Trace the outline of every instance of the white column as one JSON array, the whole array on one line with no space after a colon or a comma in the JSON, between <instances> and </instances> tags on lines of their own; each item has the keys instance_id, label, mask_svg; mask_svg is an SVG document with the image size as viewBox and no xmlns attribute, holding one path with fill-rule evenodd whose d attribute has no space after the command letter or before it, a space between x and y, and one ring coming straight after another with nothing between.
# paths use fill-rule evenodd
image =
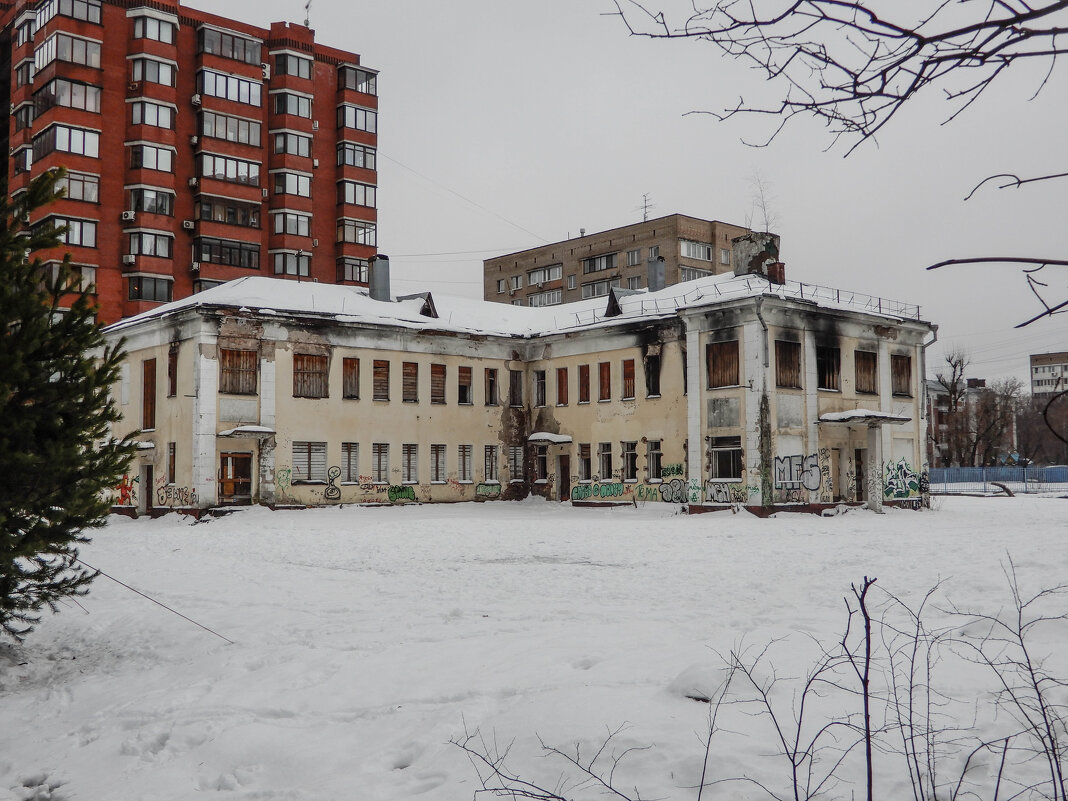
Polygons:
<instances>
[{"instance_id":1,"label":"white column","mask_svg":"<svg viewBox=\"0 0 1068 801\"><path fill-rule=\"evenodd\" d=\"M815 455L819 458L819 433L818 378L815 339L814 334L811 330L805 330L803 337L803 362L805 369L803 380L804 394L804 413L807 427L806 444L804 451L804 456ZM809 503L819 503L821 492L827 489L822 485L822 472L820 489L809 491Z\"/></svg>"},{"instance_id":2,"label":"white column","mask_svg":"<svg viewBox=\"0 0 1068 801\"><path fill-rule=\"evenodd\" d=\"M259 438L258 444L258 462L259 486L256 495L261 504L272 504L276 501L275 472L275 453L276 437L272 435ZM259 365L260 369L260 424L271 429L276 428L276 362L261 357Z\"/></svg>"},{"instance_id":3,"label":"white column","mask_svg":"<svg viewBox=\"0 0 1068 801\"><path fill-rule=\"evenodd\" d=\"M688 497L693 500L695 486L697 491L696 501L700 502L704 498L703 484L702 456L704 449L702 418L702 404L706 393L702 392L701 373L700 331L696 328L692 318L686 318L687 366L687 432L688 442L687 463Z\"/></svg>"},{"instance_id":4,"label":"white column","mask_svg":"<svg viewBox=\"0 0 1068 801\"><path fill-rule=\"evenodd\" d=\"M764 351L764 332L758 320L753 320L744 324L742 331L741 358L744 366L742 379L747 388L744 395L745 401L744 419L745 433L745 446L744 457L747 470L746 479L749 485L759 489L756 495L750 495L750 503L760 505L764 503L760 478L761 465L760 460L760 406L767 373L763 363ZM767 465L763 468L771 470L773 465Z\"/></svg>"},{"instance_id":5,"label":"white column","mask_svg":"<svg viewBox=\"0 0 1068 801\"><path fill-rule=\"evenodd\" d=\"M867 481L866 493L867 499L867 507L873 511L880 514L884 513L883 504L883 465L884 461L883 452L883 426L868 426L868 447L866 471Z\"/></svg>"},{"instance_id":6,"label":"white column","mask_svg":"<svg viewBox=\"0 0 1068 801\"><path fill-rule=\"evenodd\" d=\"M195 355L194 372L194 389L192 430L192 482L203 506L213 506L218 503L216 434L218 411L218 362L199 352Z\"/></svg>"}]
</instances>

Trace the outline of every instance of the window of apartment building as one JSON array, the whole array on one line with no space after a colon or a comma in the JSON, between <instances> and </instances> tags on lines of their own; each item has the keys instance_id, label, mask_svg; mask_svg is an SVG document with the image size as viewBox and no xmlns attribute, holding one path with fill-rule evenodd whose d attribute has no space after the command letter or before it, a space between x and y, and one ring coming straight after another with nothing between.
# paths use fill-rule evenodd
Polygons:
<instances>
[{"instance_id":1,"label":"window of apartment building","mask_svg":"<svg viewBox=\"0 0 1068 801\"><path fill-rule=\"evenodd\" d=\"M84 39L64 33L55 33L36 48L34 52L34 68L36 73L40 73L44 68L56 60L64 62L78 64L94 68L100 68L101 43Z\"/></svg>"},{"instance_id":2,"label":"window of apartment building","mask_svg":"<svg viewBox=\"0 0 1068 801\"><path fill-rule=\"evenodd\" d=\"M167 397L175 397L177 393L178 365L179 346L177 342L173 342L169 348L168 352L167 375Z\"/></svg>"},{"instance_id":3,"label":"window of apartment building","mask_svg":"<svg viewBox=\"0 0 1068 801\"><path fill-rule=\"evenodd\" d=\"M348 257L342 257L337 260L337 278L338 282L347 282L368 283L369 267L369 260L364 258Z\"/></svg>"},{"instance_id":4,"label":"window of apartment building","mask_svg":"<svg viewBox=\"0 0 1068 801\"><path fill-rule=\"evenodd\" d=\"M511 300L510 305L521 307L525 305L523 299L521 299Z\"/></svg>"},{"instance_id":5,"label":"window of apartment building","mask_svg":"<svg viewBox=\"0 0 1068 801\"><path fill-rule=\"evenodd\" d=\"M611 399L611 366L610 362L602 362L598 364L599 384L599 401L606 401Z\"/></svg>"},{"instance_id":6,"label":"window of apartment building","mask_svg":"<svg viewBox=\"0 0 1068 801\"><path fill-rule=\"evenodd\" d=\"M524 457L524 448L520 445L508 446L508 464L509 478L510 482L521 482L525 480Z\"/></svg>"},{"instance_id":7,"label":"window of apartment building","mask_svg":"<svg viewBox=\"0 0 1068 801\"><path fill-rule=\"evenodd\" d=\"M588 442L578 445L578 477L580 481L590 481L592 478L592 467L591 446Z\"/></svg>"},{"instance_id":8,"label":"window of apartment building","mask_svg":"<svg viewBox=\"0 0 1068 801\"><path fill-rule=\"evenodd\" d=\"M221 348L219 352L220 374L219 393L224 394L255 395L257 390L258 353L253 350L242 350Z\"/></svg>"},{"instance_id":9,"label":"window of apartment building","mask_svg":"<svg viewBox=\"0 0 1068 801\"><path fill-rule=\"evenodd\" d=\"M857 350L854 353L855 377L855 388L857 393L872 394L877 394L877 353Z\"/></svg>"},{"instance_id":10,"label":"window of apartment building","mask_svg":"<svg viewBox=\"0 0 1068 801\"><path fill-rule=\"evenodd\" d=\"M328 360L325 355L293 354L293 398L310 398L315 399L328 397Z\"/></svg>"},{"instance_id":11,"label":"window of apartment building","mask_svg":"<svg viewBox=\"0 0 1068 801\"><path fill-rule=\"evenodd\" d=\"M338 202L344 204L372 207L376 207L376 186L348 180L338 181Z\"/></svg>"},{"instance_id":12,"label":"window of apartment building","mask_svg":"<svg viewBox=\"0 0 1068 801\"><path fill-rule=\"evenodd\" d=\"M175 25L171 22L145 16L134 17L134 30L133 39L148 39L162 42L168 44L175 44Z\"/></svg>"},{"instance_id":13,"label":"window of apartment building","mask_svg":"<svg viewBox=\"0 0 1068 801\"><path fill-rule=\"evenodd\" d=\"M587 274L616 268L616 254L612 253L587 258L582 260L583 273Z\"/></svg>"},{"instance_id":14,"label":"window of apartment building","mask_svg":"<svg viewBox=\"0 0 1068 801\"><path fill-rule=\"evenodd\" d=\"M408 403L414 403L418 402L418 363L412 362L402 362L402 401Z\"/></svg>"},{"instance_id":15,"label":"window of apartment building","mask_svg":"<svg viewBox=\"0 0 1068 801\"><path fill-rule=\"evenodd\" d=\"M473 402L473 375L471 366L461 366L458 368L457 403L461 405L471 405Z\"/></svg>"},{"instance_id":16,"label":"window of apartment building","mask_svg":"<svg viewBox=\"0 0 1068 801\"><path fill-rule=\"evenodd\" d=\"M377 95L377 77L375 73L359 68L346 65L341 65L338 71L338 78L339 88L351 90L372 95Z\"/></svg>"},{"instance_id":17,"label":"window of apartment building","mask_svg":"<svg viewBox=\"0 0 1068 801\"><path fill-rule=\"evenodd\" d=\"M731 265L731 250L726 248L720 248L720 264L725 265Z\"/></svg>"},{"instance_id":18,"label":"window of apartment building","mask_svg":"<svg viewBox=\"0 0 1068 801\"><path fill-rule=\"evenodd\" d=\"M575 290L577 286L577 277L574 273L567 276L567 290Z\"/></svg>"},{"instance_id":19,"label":"window of apartment building","mask_svg":"<svg viewBox=\"0 0 1068 801\"><path fill-rule=\"evenodd\" d=\"M166 478L167 484L172 485L176 484L176 442L168 442L167 449L167 471Z\"/></svg>"},{"instance_id":20,"label":"window of apartment building","mask_svg":"<svg viewBox=\"0 0 1068 801\"><path fill-rule=\"evenodd\" d=\"M601 481L609 481L613 478L611 442L603 442L598 445L599 467L599 477Z\"/></svg>"},{"instance_id":21,"label":"window of apartment building","mask_svg":"<svg viewBox=\"0 0 1068 801\"><path fill-rule=\"evenodd\" d=\"M66 217L51 216L40 223L38 227L51 226L57 229L66 228L62 231L57 231L59 241L67 245L92 248L96 248L97 221L75 219Z\"/></svg>"},{"instance_id":22,"label":"window of apartment building","mask_svg":"<svg viewBox=\"0 0 1068 801\"><path fill-rule=\"evenodd\" d=\"M129 276L128 281L128 299L132 301L141 300L155 302L170 302L172 298L172 281L168 279L149 276Z\"/></svg>"},{"instance_id":23,"label":"window of apartment building","mask_svg":"<svg viewBox=\"0 0 1068 801\"><path fill-rule=\"evenodd\" d=\"M232 34L208 28L203 27L198 30L198 52L212 54L254 65L262 64L261 51L261 46L259 42Z\"/></svg>"},{"instance_id":24,"label":"window of apartment building","mask_svg":"<svg viewBox=\"0 0 1068 801\"><path fill-rule=\"evenodd\" d=\"M201 177L232 183L255 186L259 186L260 176L260 165L255 162L207 153L202 153L198 160L199 173ZM277 173L274 178L279 178Z\"/></svg>"},{"instance_id":25,"label":"window of apartment building","mask_svg":"<svg viewBox=\"0 0 1068 801\"><path fill-rule=\"evenodd\" d=\"M202 236L194 238L193 247L193 256L195 261L229 265L253 269L258 269L260 265L260 248L257 243L222 239Z\"/></svg>"},{"instance_id":26,"label":"window of apartment building","mask_svg":"<svg viewBox=\"0 0 1068 801\"><path fill-rule=\"evenodd\" d=\"M175 199L175 193L166 190L150 188L135 188L130 190L128 195L129 209L134 211L169 216L173 216Z\"/></svg>"},{"instance_id":27,"label":"window of apartment building","mask_svg":"<svg viewBox=\"0 0 1068 801\"><path fill-rule=\"evenodd\" d=\"M741 479L743 474L743 467L741 443L740 436L709 437L709 477L715 479Z\"/></svg>"},{"instance_id":28,"label":"window of apartment building","mask_svg":"<svg viewBox=\"0 0 1068 801\"><path fill-rule=\"evenodd\" d=\"M432 444L430 455L430 479L431 483L444 483L447 477L446 468L446 444Z\"/></svg>"},{"instance_id":29,"label":"window of apartment building","mask_svg":"<svg viewBox=\"0 0 1068 801\"><path fill-rule=\"evenodd\" d=\"M376 246L376 227L374 223L356 220L342 219L337 222L337 241L370 246Z\"/></svg>"},{"instance_id":30,"label":"window of apartment building","mask_svg":"<svg viewBox=\"0 0 1068 801\"><path fill-rule=\"evenodd\" d=\"M344 357L342 365L342 397L346 399L358 399L360 396L359 388L360 376L360 362L359 358L353 357Z\"/></svg>"},{"instance_id":31,"label":"window of apartment building","mask_svg":"<svg viewBox=\"0 0 1068 801\"><path fill-rule=\"evenodd\" d=\"M590 403L590 368L588 364L578 366L578 404Z\"/></svg>"},{"instance_id":32,"label":"window of apartment building","mask_svg":"<svg viewBox=\"0 0 1068 801\"><path fill-rule=\"evenodd\" d=\"M341 448L341 481L348 483L357 483L359 479L359 444L355 442L343 442Z\"/></svg>"},{"instance_id":33,"label":"window of apartment building","mask_svg":"<svg viewBox=\"0 0 1068 801\"><path fill-rule=\"evenodd\" d=\"M311 146L312 142L311 137L291 132L278 132L273 135L274 143L274 152L277 154L285 154L303 157L311 157Z\"/></svg>"},{"instance_id":34,"label":"window of apartment building","mask_svg":"<svg viewBox=\"0 0 1068 801\"><path fill-rule=\"evenodd\" d=\"M32 60L27 59L18 65L15 69L15 73L16 87L19 88L32 83L35 72L34 68L34 64Z\"/></svg>"},{"instance_id":35,"label":"window of apartment building","mask_svg":"<svg viewBox=\"0 0 1068 801\"><path fill-rule=\"evenodd\" d=\"M538 407L542 407L546 405L546 371L537 369L534 373L534 405Z\"/></svg>"},{"instance_id":36,"label":"window of apartment building","mask_svg":"<svg viewBox=\"0 0 1068 801\"><path fill-rule=\"evenodd\" d=\"M627 400L632 400L635 396L635 359L626 359L622 361L622 399Z\"/></svg>"},{"instance_id":37,"label":"window of apartment building","mask_svg":"<svg viewBox=\"0 0 1068 801\"><path fill-rule=\"evenodd\" d=\"M568 368L564 367L556 370L557 406L566 406L568 403Z\"/></svg>"},{"instance_id":38,"label":"window of apartment building","mask_svg":"<svg viewBox=\"0 0 1068 801\"><path fill-rule=\"evenodd\" d=\"M418 444L407 443L402 445L402 483L407 484L413 484L418 483Z\"/></svg>"},{"instance_id":39,"label":"window of apartment building","mask_svg":"<svg viewBox=\"0 0 1068 801\"><path fill-rule=\"evenodd\" d=\"M17 108L12 116L15 123L15 131L20 131L32 127L35 114L35 104L27 103Z\"/></svg>"},{"instance_id":40,"label":"window of apartment building","mask_svg":"<svg viewBox=\"0 0 1068 801\"><path fill-rule=\"evenodd\" d=\"M20 47L32 41L35 31L35 19L30 19L17 26L15 34L15 46Z\"/></svg>"},{"instance_id":41,"label":"window of apartment building","mask_svg":"<svg viewBox=\"0 0 1068 801\"><path fill-rule=\"evenodd\" d=\"M562 289L554 289L538 293L528 296L528 305L531 307L543 307L555 305L562 303Z\"/></svg>"},{"instance_id":42,"label":"window of apartment building","mask_svg":"<svg viewBox=\"0 0 1068 801\"><path fill-rule=\"evenodd\" d=\"M36 29L40 29L49 21L57 15L98 24L101 24L101 0L44 0L45 2L37 4L35 18Z\"/></svg>"},{"instance_id":43,"label":"window of apartment building","mask_svg":"<svg viewBox=\"0 0 1068 801\"><path fill-rule=\"evenodd\" d=\"M292 441L292 479L293 483L308 482L325 482L327 477L326 452L326 442L298 441Z\"/></svg>"},{"instance_id":44,"label":"window of apartment building","mask_svg":"<svg viewBox=\"0 0 1068 801\"><path fill-rule=\"evenodd\" d=\"M77 291L79 290L95 294L96 266L71 264L69 272L66 278L67 284ZM52 281L58 281L63 264L52 261L45 264L43 268L44 274L50 277Z\"/></svg>"},{"instance_id":45,"label":"window of apartment building","mask_svg":"<svg viewBox=\"0 0 1068 801\"><path fill-rule=\"evenodd\" d=\"M581 297L584 299L607 296L612 288L617 288L621 286L621 279L615 278L582 284L581 291Z\"/></svg>"},{"instance_id":46,"label":"window of apartment building","mask_svg":"<svg viewBox=\"0 0 1068 801\"><path fill-rule=\"evenodd\" d=\"M513 407L522 407L524 402L523 399L523 376L522 371L514 370L509 370L509 405Z\"/></svg>"},{"instance_id":47,"label":"window of apartment building","mask_svg":"<svg viewBox=\"0 0 1068 801\"><path fill-rule=\"evenodd\" d=\"M536 445L535 450L534 466L535 472L535 481L544 482L548 479L548 446L544 445Z\"/></svg>"},{"instance_id":48,"label":"window of apartment building","mask_svg":"<svg viewBox=\"0 0 1068 801\"><path fill-rule=\"evenodd\" d=\"M626 256L627 266L636 266L641 264L641 250L639 249L627 250Z\"/></svg>"},{"instance_id":49,"label":"window of apartment building","mask_svg":"<svg viewBox=\"0 0 1068 801\"><path fill-rule=\"evenodd\" d=\"M709 271L686 266L680 266L680 282L692 281L702 277L711 275L713 274Z\"/></svg>"},{"instance_id":50,"label":"window of apartment building","mask_svg":"<svg viewBox=\"0 0 1068 801\"><path fill-rule=\"evenodd\" d=\"M310 197L311 176L303 174L285 171L277 171L272 174L274 194L283 195L292 195L300 197ZM338 241L343 241L340 237L340 227Z\"/></svg>"},{"instance_id":51,"label":"window of apartment building","mask_svg":"<svg viewBox=\"0 0 1068 801\"><path fill-rule=\"evenodd\" d=\"M514 291L520 290L523 286L523 276L519 275L513 276L509 279L509 288Z\"/></svg>"},{"instance_id":52,"label":"window of apartment building","mask_svg":"<svg viewBox=\"0 0 1068 801\"><path fill-rule=\"evenodd\" d=\"M175 110L173 106L142 100L128 104L131 111L131 124L136 125L143 125L173 130Z\"/></svg>"},{"instance_id":53,"label":"window of apartment building","mask_svg":"<svg viewBox=\"0 0 1068 801\"><path fill-rule=\"evenodd\" d=\"M651 480L662 480L663 475L662 464L662 440L647 440L646 447L647 477Z\"/></svg>"},{"instance_id":54,"label":"window of apartment building","mask_svg":"<svg viewBox=\"0 0 1068 801\"><path fill-rule=\"evenodd\" d=\"M446 404L446 364L430 364L430 379L431 383L430 392L430 402L433 404Z\"/></svg>"},{"instance_id":55,"label":"window of apartment building","mask_svg":"<svg viewBox=\"0 0 1068 801\"><path fill-rule=\"evenodd\" d=\"M641 277L637 276L633 277L629 277L627 280L627 288L631 290L637 290L641 288Z\"/></svg>"},{"instance_id":56,"label":"window of apartment building","mask_svg":"<svg viewBox=\"0 0 1068 801\"><path fill-rule=\"evenodd\" d=\"M562 275L562 265L557 264L539 268L527 272L527 283L531 286L539 286L544 283L550 281L559 280Z\"/></svg>"},{"instance_id":57,"label":"window of apartment building","mask_svg":"<svg viewBox=\"0 0 1068 801\"><path fill-rule=\"evenodd\" d=\"M254 81L209 69L201 69L198 74L197 88L200 93L206 96L214 97L258 107L262 106L262 84L258 81Z\"/></svg>"},{"instance_id":58,"label":"window of apartment building","mask_svg":"<svg viewBox=\"0 0 1068 801\"><path fill-rule=\"evenodd\" d=\"M161 258L173 258L173 237L168 234L159 233L150 231L138 231L130 234L129 239L128 253L132 255L150 256Z\"/></svg>"},{"instance_id":59,"label":"window of apartment building","mask_svg":"<svg viewBox=\"0 0 1068 801\"><path fill-rule=\"evenodd\" d=\"M64 125L53 125L41 133L35 136L33 140L33 161L39 161L52 152L63 152L95 158L99 158L99 132L91 131Z\"/></svg>"},{"instance_id":60,"label":"window of apartment building","mask_svg":"<svg viewBox=\"0 0 1068 801\"><path fill-rule=\"evenodd\" d=\"M899 396L912 396L912 391L911 387L912 383L911 357L907 355L891 355L891 376L892 394Z\"/></svg>"},{"instance_id":61,"label":"window of apartment building","mask_svg":"<svg viewBox=\"0 0 1068 801\"><path fill-rule=\"evenodd\" d=\"M101 87L64 78L55 78L47 83L40 89L34 92L34 103L32 107L24 106L39 115L55 106L59 106L96 113L100 113Z\"/></svg>"},{"instance_id":62,"label":"window of apartment building","mask_svg":"<svg viewBox=\"0 0 1068 801\"><path fill-rule=\"evenodd\" d=\"M274 100L274 110L276 114L285 114L310 119L312 115L312 100L310 96L298 94L291 92L277 92L273 94Z\"/></svg>"},{"instance_id":63,"label":"window of apartment building","mask_svg":"<svg viewBox=\"0 0 1068 801\"><path fill-rule=\"evenodd\" d=\"M139 57L131 60L131 80L137 82L148 82L173 87L175 83L175 67L172 63L144 57Z\"/></svg>"},{"instance_id":64,"label":"window of apartment building","mask_svg":"<svg viewBox=\"0 0 1068 801\"><path fill-rule=\"evenodd\" d=\"M193 282L193 293L196 294L218 286L225 282L224 281L208 279L195 279Z\"/></svg>"},{"instance_id":65,"label":"window of apartment building","mask_svg":"<svg viewBox=\"0 0 1068 801\"><path fill-rule=\"evenodd\" d=\"M828 346L816 346L816 355L818 388L828 390L840 390L840 348Z\"/></svg>"},{"instance_id":66,"label":"window of apartment building","mask_svg":"<svg viewBox=\"0 0 1068 801\"><path fill-rule=\"evenodd\" d=\"M684 396L688 394L688 371L687 367L688 363L688 356L687 349L684 345L680 347L681 355L681 373Z\"/></svg>"},{"instance_id":67,"label":"window of apartment building","mask_svg":"<svg viewBox=\"0 0 1068 801\"><path fill-rule=\"evenodd\" d=\"M712 261L714 248L712 244L692 241L682 240L680 243L680 252L683 257L704 261Z\"/></svg>"},{"instance_id":68,"label":"window of apartment building","mask_svg":"<svg viewBox=\"0 0 1068 801\"><path fill-rule=\"evenodd\" d=\"M622 476L624 481L633 482L637 481L637 441L624 441L621 443L622 449Z\"/></svg>"},{"instance_id":69,"label":"window of apartment building","mask_svg":"<svg viewBox=\"0 0 1068 801\"><path fill-rule=\"evenodd\" d=\"M458 468L457 473L458 480L462 482L472 482L473 466L472 467L473 454L473 446L469 444L462 444L458 446L457 456L458 458L457 464Z\"/></svg>"},{"instance_id":70,"label":"window of apartment building","mask_svg":"<svg viewBox=\"0 0 1068 801\"><path fill-rule=\"evenodd\" d=\"M274 274L279 275L289 275L308 276L310 272L311 255L303 252L279 251L271 254L273 264Z\"/></svg>"},{"instance_id":71,"label":"window of apartment building","mask_svg":"<svg viewBox=\"0 0 1068 801\"><path fill-rule=\"evenodd\" d=\"M377 111L349 104L343 104L337 108L337 127L354 129L376 134L377 124Z\"/></svg>"},{"instance_id":72,"label":"window of apartment building","mask_svg":"<svg viewBox=\"0 0 1068 801\"><path fill-rule=\"evenodd\" d=\"M343 141L337 144L337 160L338 166L350 166L372 170L376 170L376 149L361 144Z\"/></svg>"},{"instance_id":73,"label":"window of apartment building","mask_svg":"<svg viewBox=\"0 0 1068 801\"><path fill-rule=\"evenodd\" d=\"M484 448L484 481L489 482L495 482L499 480L498 465L498 446L494 445L486 445Z\"/></svg>"},{"instance_id":74,"label":"window of apartment building","mask_svg":"<svg viewBox=\"0 0 1068 801\"><path fill-rule=\"evenodd\" d=\"M313 64L311 59L306 58L288 53L280 53L275 55L274 61L276 74L281 75L288 75L309 80L312 76Z\"/></svg>"},{"instance_id":75,"label":"window of apartment building","mask_svg":"<svg viewBox=\"0 0 1068 801\"><path fill-rule=\"evenodd\" d=\"M173 172L174 152L172 148L163 147L147 144L139 144L130 146L131 165L132 169L150 169L169 173Z\"/></svg>"},{"instance_id":76,"label":"window of apartment building","mask_svg":"<svg viewBox=\"0 0 1068 801\"><path fill-rule=\"evenodd\" d=\"M210 111L202 110L199 117L200 121L199 129L201 136L220 139L233 142L259 146L261 141L261 123L256 121Z\"/></svg>"},{"instance_id":77,"label":"window of apartment building","mask_svg":"<svg viewBox=\"0 0 1068 801\"><path fill-rule=\"evenodd\" d=\"M776 375L776 382L778 387L793 388L801 388L801 343L776 340L775 345Z\"/></svg>"},{"instance_id":78,"label":"window of apartment building","mask_svg":"<svg viewBox=\"0 0 1068 801\"><path fill-rule=\"evenodd\" d=\"M495 406L499 404L498 370L495 368L485 368L485 405L490 406Z\"/></svg>"},{"instance_id":79,"label":"window of apartment building","mask_svg":"<svg viewBox=\"0 0 1068 801\"><path fill-rule=\"evenodd\" d=\"M141 428L145 430L156 428L156 359L143 360L142 405L142 415Z\"/></svg>"},{"instance_id":80,"label":"window of apartment building","mask_svg":"<svg viewBox=\"0 0 1068 801\"><path fill-rule=\"evenodd\" d=\"M643 359L647 397L652 398L657 398L661 396L660 376L661 366L661 356L659 352L656 353L648 352Z\"/></svg>"},{"instance_id":81,"label":"window of apartment building","mask_svg":"<svg viewBox=\"0 0 1068 801\"><path fill-rule=\"evenodd\" d=\"M374 483L383 484L389 483L389 443L372 443L372 479Z\"/></svg>"},{"instance_id":82,"label":"window of apartment building","mask_svg":"<svg viewBox=\"0 0 1068 801\"><path fill-rule=\"evenodd\" d=\"M497 289L497 294L503 294L506 290L506 283L507 285L506 279L498 279L496 283Z\"/></svg>"},{"instance_id":83,"label":"window of apartment building","mask_svg":"<svg viewBox=\"0 0 1068 801\"><path fill-rule=\"evenodd\" d=\"M11 161L13 174L18 175L30 171L33 159L33 151L31 147L24 147L12 150Z\"/></svg>"},{"instance_id":84,"label":"window of apartment building","mask_svg":"<svg viewBox=\"0 0 1068 801\"><path fill-rule=\"evenodd\" d=\"M215 197L200 195L200 201L197 207L200 219L231 225L258 229L260 225L260 204L247 203L227 198Z\"/></svg>"}]
</instances>

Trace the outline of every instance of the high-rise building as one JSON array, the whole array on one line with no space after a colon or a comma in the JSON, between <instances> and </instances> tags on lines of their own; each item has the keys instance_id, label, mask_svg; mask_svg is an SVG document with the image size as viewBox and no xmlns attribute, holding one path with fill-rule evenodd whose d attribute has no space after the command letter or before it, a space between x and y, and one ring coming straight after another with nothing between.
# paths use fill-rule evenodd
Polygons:
<instances>
[{"instance_id":1,"label":"high-rise building","mask_svg":"<svg viewBox=\"0 0 1068 801\"><path fill-rule=\"evenodd\" d=\"M590 234L581 229L578 237L484 260L484 299L524 306L546 306L607 295L611 288L632 289L655 289L704 276L732 272L732 239L751 233L746 227L677 214Z\"/></svg>"},{"instance_id":2,"label":"high-rise building","mask_svg":"<svg viewBox=\"0 0 1068 801\"><path fill-rule=\"evenodd\" d=\"M1030 354L1031 388L1032 396L1037 399L1049 399L1055 394L1068 390L1068 351Z\"/></svg>"},{"instance_id":3,"label":"high-rise building","mask_svg":"<svg viewBox=\"0 0 1068 801\"><path fill-rule=\"evenodd\" d=\"M366 284L369 261L376 251L377 76L356 54L316 44L312 29L282 21L265 29L185 7L176 0L17 0L0 4L0 102L10 107L10 121L1 135L8 153L7 190L15 196L37 175L58 165L67 168L66 198L36 212L28 223L66 225L65 246L43 256L57 264L68 251L87 285L95 285L102 321L114 321L229 280L252 274L331 283Z\"/></svg>"}]
</instances>

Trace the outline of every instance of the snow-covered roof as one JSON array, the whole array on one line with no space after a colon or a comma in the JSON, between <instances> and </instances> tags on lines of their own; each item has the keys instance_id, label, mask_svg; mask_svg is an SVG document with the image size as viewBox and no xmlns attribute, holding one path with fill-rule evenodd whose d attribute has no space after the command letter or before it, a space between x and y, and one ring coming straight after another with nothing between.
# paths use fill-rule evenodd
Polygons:
<instances>
[{"instance_id":1,"label":"snow-covered roof","mask_svg":"<svg viewBox=\"0 0 1068 801\"><path fill-rule=\"evenodd\" d=\"M879 423L895 425L900 425L911 421L910 417L877 410L863 409L855 409L841 412L829 413L819 416L818 423L850 423L854 424L867 423Z\"/></svg>"},{"instance_id":2,"label":"snow-covered roof","mask_svg":"<svg viewBox=\"0 0 1068 801\"><path fill-rule=\"evenodd\" d=\"M384 324L412 328L519 337L528 337L556 332L615 325L642 319L650 320L674 317L680 309L697 308L749 297L772 296L805 301L821 307L860 311L896 319L919 319L919 307L862 294L795 282L777 285L758 275L737 276L727 273L676 284L654 292L615 290L612 298L602 297L542 308L521 307L469 298L423 293L388 303L370 298L365 288L359 287L250 276L231 281L110 325L107 331L120 331L145 321L168 316L192 308L237 308L265 314L293 314L332 318L343 323Z\"/></svg>"}]
</instances>

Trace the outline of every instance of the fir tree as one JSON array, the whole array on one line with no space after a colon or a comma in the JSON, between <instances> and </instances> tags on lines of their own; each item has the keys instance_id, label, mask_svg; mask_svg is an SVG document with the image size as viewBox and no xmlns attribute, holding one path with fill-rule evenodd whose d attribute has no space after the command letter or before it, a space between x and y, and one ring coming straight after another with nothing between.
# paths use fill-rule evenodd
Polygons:
<instances>
[{"instance_id":1,"label":"fir tree","mask_svg":"<svg viewBox=\"0 0 1068 801\"><path fill-rule=\"evenodd\" d=\"M51 273L34 253L60 246L62 230L48 225L27 226L28 214L58 198L64 170L53 170L37 178L16 199L0 198L0 632L19 641L35 627L45 606L55 613L61 598L85 594L95 574L77 563L77 544L89 542L83 531L102 526L109 508L109 490L118 483L134 450L129 438L119 441L110 436L110 425L121 417L108 391L118 376L122 346L106 347L93 296L82 289L80 275L71 269L69 256Z\"/></svg>"}]
</instances>

